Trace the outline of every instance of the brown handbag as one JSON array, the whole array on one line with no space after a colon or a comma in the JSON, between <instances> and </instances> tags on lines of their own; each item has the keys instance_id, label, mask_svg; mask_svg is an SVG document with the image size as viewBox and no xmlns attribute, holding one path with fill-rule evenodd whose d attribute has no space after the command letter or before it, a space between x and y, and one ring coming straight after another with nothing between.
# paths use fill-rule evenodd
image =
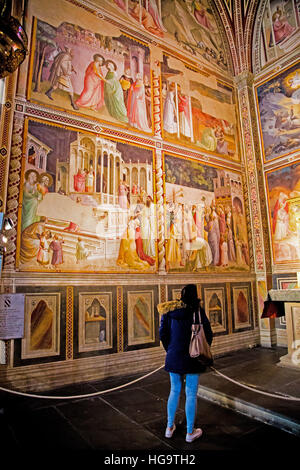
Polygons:
<instances>
[{"instance_id":1,"label":"brown handbag","mask_svg":"<svg viewBox=\"0 0 300 470\"><path fill-rule=\"evenodd\" d=\"M199 324L195 324L195 311L193 314L193 318L192 331L190 343L189 350L190 357L196 359L205 366L211 366L213 363L213 359L210 347L206 339L204 329L201 320L200 308L198 311L199 319Z\"/></svg>"}]
</instances>

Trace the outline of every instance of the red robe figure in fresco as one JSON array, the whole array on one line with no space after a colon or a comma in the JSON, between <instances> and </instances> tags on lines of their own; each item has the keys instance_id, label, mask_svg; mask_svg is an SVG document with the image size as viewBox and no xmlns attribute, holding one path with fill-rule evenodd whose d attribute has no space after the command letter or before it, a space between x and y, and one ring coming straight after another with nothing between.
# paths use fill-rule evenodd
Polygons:
<instances>
[{"instance_id":1,"label":"red robe figure in fresco","mask_svg":"<svg viewBox=\"0 0 300 470\"><path fill-rule=\"evenodd\" d=\"M85 192L85 171L81 169L78 169L78 171L76 175L74 175L74 190L78 192Z\"/></svg>"},{"instance_id":2,"label":"red robe figure in fresco","mask_svg":"<svg viewBox=\"0 0 300 470\"><path fill-rule=\"evenodd\" d=\"M147 132L150 132L151 130L148 125L148 121L146 104L145 95L145 90L141 74L137 73L136 81L132 84L129 92L127 108L127 115L129 120L129 124L134 127Z\"/></svg>"},{"instance_id":3,"label":"red robe figure in fresco","mask_svg":"<svg viewBox=\"0 0 300 470\"><path fill-rule=\"evenodd\" d=\"M85 72L84 85L83 92L82 90L80 97L76 101L76 105L81 107L90 108L96 111L100 109L104 104L104 78L101 72L101 66L104 62L104 58L100 54L95 54L93 62L90 63Z\"/></svg>"},{"instance_id":4,"label":"red robe figure in fresco","mask_svg":"<svg viewBox=\"0 0 300 470\"><path fill-rule=\"evenodd\" d=\"M141 236L141 230L140 226L137 226L136 229L135 235L136 251L140 259L147 262L150 266L153 266L155 264L155 260L151 257L145 254L143 250L143 244Z\"/></svg>"}]
</instances>

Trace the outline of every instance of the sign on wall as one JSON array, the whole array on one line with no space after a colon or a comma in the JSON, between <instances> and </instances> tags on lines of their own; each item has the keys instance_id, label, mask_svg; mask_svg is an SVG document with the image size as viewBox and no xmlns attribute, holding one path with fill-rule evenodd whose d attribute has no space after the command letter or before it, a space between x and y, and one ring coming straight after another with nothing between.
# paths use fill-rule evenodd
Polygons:
<instances>
[{"instance_id":1,"label":"sign on wall","mask_svg":"<svg viewBox=\"0 0 300 470\"><path fill-rule=\"evenodd\" d=\"M24 335L24 300L25 298L24 294L0 294L0 339L4 340L18 338L22 338Z\"/></svg>"}]
</instances>

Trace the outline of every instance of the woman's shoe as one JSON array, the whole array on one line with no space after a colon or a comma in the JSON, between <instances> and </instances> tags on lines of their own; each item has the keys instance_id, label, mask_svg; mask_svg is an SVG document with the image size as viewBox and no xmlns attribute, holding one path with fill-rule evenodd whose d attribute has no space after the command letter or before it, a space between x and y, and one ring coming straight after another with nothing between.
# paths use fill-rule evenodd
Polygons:
<instances>
[{"instance_id":1,"label":"woman's shoe","mask_svg":"<svg viewBox=\"0 0 300 470\"><path fill-rule=\"evenodd\" d=\"M165 433L165 437L170 438L172 437L174 432L176 428L176 426L177 425L173 424L172 428L167 427Z\"/></svg>"},{"instance_id":2,"label":"woman's shoe","mask_svg":"<svg viewBox=\"0 0 300 470\"><path fill-rule=\"evenodd\" d=\"M187 433L186 436L186 442L192 443L190 442L192 442L198 438L202 436L203 432L201 428L200 428L195 429L194 427L193 433Z\"/></svg>"}]
</instances>

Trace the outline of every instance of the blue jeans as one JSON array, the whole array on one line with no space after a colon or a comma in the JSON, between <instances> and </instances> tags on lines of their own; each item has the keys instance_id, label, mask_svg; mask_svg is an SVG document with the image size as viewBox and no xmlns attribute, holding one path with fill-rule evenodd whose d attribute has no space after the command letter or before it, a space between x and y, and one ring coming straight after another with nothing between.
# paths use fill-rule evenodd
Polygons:
<instances>
[{"instance_id":1,"label":"blue jeans","mask_svg":"<svg viewBox=\"0 0 300 470\"><path fill-rule=\"evenodd\" d=\"M186 380L185 391L186 397L185 406L185 410L187 425L187 433L192 433L193 432L197 406L197 394L199 378L199 374L185 374ZM170 428L173 426L176 412L177 410L184 376L180 374L169 372L170 378L171 388L168 400L167 407L168 420L167 424Z\"/></svg>"}]
</instances>

